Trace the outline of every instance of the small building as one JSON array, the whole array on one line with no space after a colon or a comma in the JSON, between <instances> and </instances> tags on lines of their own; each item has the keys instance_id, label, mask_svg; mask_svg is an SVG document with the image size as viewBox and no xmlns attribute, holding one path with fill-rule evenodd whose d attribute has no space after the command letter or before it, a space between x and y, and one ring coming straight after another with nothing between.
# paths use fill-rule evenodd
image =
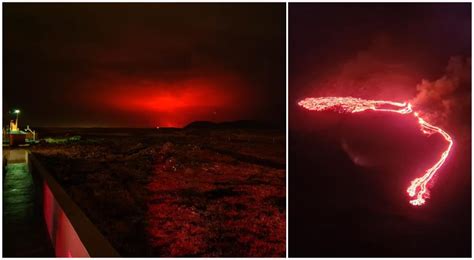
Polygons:
<instances>
[{"instance_id":1,"label":"small building","mask_svg":"<svg viewBox=\"0 0 474 260\"><path fill-rule=\"evenodd\" d=\"M34 131L30 129L29 124L27 127L24 131L20 130L18 126L18 114L21 112L18 110L14 110L17 115L16 120L11 120L10 123L9 127L7 129L3 128L3 139L5 144L7 141L10 146L17 146L22 144L36 142L37 138L37 133Z\"/></svg>"},{"instance_id":2,"label":"small building","mask_svg":"<svg viewBox=\"0 0 474 260\"><path fill-rule=\"evenodd\" d=\"M19 130L18 131L12 132L9 133L9 145L11 146L15 146L26 143L26 139L27 133L23 131Z\"/></svg>"}]
</instances>

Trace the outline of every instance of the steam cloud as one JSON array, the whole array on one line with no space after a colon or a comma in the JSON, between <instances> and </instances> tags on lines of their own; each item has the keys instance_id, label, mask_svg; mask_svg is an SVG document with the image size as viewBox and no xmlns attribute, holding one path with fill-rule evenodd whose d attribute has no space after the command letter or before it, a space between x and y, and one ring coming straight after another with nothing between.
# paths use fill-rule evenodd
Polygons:
<instances>
[{"instance_id":1,"label":"steam cloud","mask_svg":"<svg viewBox=\"0 0 474 260\"><path fill-rule=\"evenodd\" d=\"M374 38L367 49L359 51L351 58L342 64L339 71L329 76L325 83L328 87L322 95L348 95L371 99L385 99L399 101L409 101L420 114L424 118L429 122L444 127L454 124L465 128L468 123L470 107L471 57L455 56L450 57L443 76L433 79L427 79L425 75L437 75L430 73L430 69L422 69L429 67L430 60L433 62L431 57L409 50L398 45L389 36L383 35Z\"/></svg>"},{"instance_id":2,"label":"steam cloud","mask_svg":"<svg viewBox=\"0 0 474 260\"><path fill-rule=\"evenodd\" d=\"M466 88L461 88L466 84L470 85L471 79L471 59L458 56L450 58L445 71L445 75L438 79L433 81L423 79L416 87L418 94L411 102L420 112L421 115L432 123L445 125L454 121L459 120L457 114L462 113L470 109L470 92L466 93Z\"/></svg>"}]
</instances>

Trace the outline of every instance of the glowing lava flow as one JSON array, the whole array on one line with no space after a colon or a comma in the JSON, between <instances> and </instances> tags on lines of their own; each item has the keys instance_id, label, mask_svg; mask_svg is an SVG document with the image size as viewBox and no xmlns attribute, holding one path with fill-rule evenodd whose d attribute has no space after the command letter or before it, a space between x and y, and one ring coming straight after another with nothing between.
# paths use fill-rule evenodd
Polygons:
<instances>
[{"instance_id":1,"label":"glowing lava flow","mask_svg":"<svg viewBox=\"0 0 474 260\"><path fill-rule=\"evenodd\" d=\"M446 150L441 155L440 159L430 168L425 171L424 175L413 180L407 190L407 192L412 199L410 202L412 205L419 206L425 203L425 199L429 197L429 192L427 188L427 185L445 161L453 145L453 140L445 131L428 123L420 117L418 113L413 111L410 103L404 103L387 101L371 100L366 100L358 98L348 97L322 97L318 98L307 98L301 101L297 104L309 110L320 111L326 111L330 110L342 113L356 113L368 110L397 113L402 114L413 114L417 119L423 133L430 135L434 133L439 133L449 144Z\"/></svg>"}]
</instances>

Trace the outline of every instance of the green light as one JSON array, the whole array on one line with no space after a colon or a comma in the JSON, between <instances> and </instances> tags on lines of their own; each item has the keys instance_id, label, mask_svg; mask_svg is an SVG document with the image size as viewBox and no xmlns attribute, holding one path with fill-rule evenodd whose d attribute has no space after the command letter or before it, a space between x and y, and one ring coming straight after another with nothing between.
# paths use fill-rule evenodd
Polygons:
<instances>
[{"instance_id":1,"label":"green light","mask_svg":"<svg viewBox=\"0 0 474 260\"><path fill-rule=\"evenodd\" d=\"M15 112L13 113L19 114L20 112L21 111L17 109L13 111Z\"/></svg>"}]
</instances>

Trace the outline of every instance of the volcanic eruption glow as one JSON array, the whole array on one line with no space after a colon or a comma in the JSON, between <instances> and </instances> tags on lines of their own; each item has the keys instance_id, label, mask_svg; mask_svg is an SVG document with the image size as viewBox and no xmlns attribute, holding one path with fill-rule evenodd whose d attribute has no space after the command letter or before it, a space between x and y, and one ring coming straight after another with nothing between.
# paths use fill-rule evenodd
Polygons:
<instances>
[{"instance_id":1,"label":"volcanic eruption glow","mask_svg":"<svg viewBox=\"0 0 474 260\"><path fill-rule=\"evenodd\" d=\"M411 114L417 119L420 126L420 130L425 134L430 135L436 133L440 134L448 143L448 146L445 151L441 154L440 158L431 168L427 169L423 175L413 180L407 190L408 195L411 197L410 203L415 206L421 206L429 196L429 191L427 187L433 177L445 161L448 156L453 145L453 141L449 134L440 128L427 123L424 119L420 117L418 113L414 112L410 103L404 103L380 100L368 100L351 97L321 97L317 98L307 98L302 100L297 104L306 109L316 111L335 111L341 113L356 113L368 110L406 114Z\"/></svg>"}]
</instances>

